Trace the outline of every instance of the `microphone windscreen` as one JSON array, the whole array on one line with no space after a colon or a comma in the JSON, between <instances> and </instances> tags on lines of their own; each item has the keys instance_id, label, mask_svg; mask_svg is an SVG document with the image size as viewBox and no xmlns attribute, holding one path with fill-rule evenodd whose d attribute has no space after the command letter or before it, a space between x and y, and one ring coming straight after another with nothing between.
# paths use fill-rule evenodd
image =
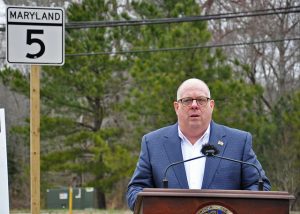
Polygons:
<instances>
[{"instance_id":1,"label":"microphone windscreen","mask_svg":"<svg viewBox=\"0 0 300 214\"><path fill-rule=\"evenodd\" d=\"M219 154L219 150L215 147L214 146L207 143L208 144L205 144L202 146L201 153L205 155L215 155Z\"/></svg>"}]
</instances>

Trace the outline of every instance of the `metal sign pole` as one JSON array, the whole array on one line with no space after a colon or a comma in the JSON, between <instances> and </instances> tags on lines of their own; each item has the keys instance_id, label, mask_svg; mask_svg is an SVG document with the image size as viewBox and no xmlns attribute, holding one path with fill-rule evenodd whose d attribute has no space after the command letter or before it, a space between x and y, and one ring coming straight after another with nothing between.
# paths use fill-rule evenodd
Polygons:
<instances>
[{"instance_id":1,"label":"metal sign pole","mask_svg":"<svg viewBox=\"0 0 300 214\"><path fill-rule=\"evenodd\" d=\"M30 82L30 161L31 183L31 214L40 214L40 65L31 65Z\"/></svg>"}]
</instances>

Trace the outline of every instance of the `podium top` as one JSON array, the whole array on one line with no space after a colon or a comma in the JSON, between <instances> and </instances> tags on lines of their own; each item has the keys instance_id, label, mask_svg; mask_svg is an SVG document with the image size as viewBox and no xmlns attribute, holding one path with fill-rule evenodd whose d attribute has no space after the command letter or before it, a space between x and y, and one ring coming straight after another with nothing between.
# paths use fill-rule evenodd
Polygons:
<instances>
[{"instance_id":1,"label":"podium top","mask_svg":"<svg viewBox=\"0 0 300 214\"><path fill-rule=\"evenodd\" d=\"M226 198L231 200L238 199L244 199L269 200L276 201L283 200L288 201L296 198L285 191L261 191L239 190L227 190L205 189L175 189L153 188L145 188L142 192L138 193L138 195L135 207L135 213L139 213L143 203L143 200L147 198L173 198L174 200L178 199L189 198L196 198L200 199L209 198L213 200L217 200Z\"/></svg>"},{"instance_id":2,"label":"podium top","mask_svg":"<svg viewBox=\"0 0 300 214\"><path fill-rule=\"evenodd\" d=\"M291 200L296 198L292 195L285 191L261 191L239 190L227 190L205 189L174 189L154 188L146 188L141 192L137 195L143 197L147 196L168 197L216 197L239 198L252 198L285 199L289 199Z\"/></svg>"}]
</instances>

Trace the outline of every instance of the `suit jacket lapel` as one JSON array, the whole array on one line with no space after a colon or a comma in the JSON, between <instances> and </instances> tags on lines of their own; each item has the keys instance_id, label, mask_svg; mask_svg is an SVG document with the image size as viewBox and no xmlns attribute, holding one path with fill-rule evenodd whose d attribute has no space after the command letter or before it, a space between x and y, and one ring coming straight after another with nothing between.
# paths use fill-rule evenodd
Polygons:
<instances>
[{"instance_id":1,"label":"suit jacket lapel","mask_svg":"<svg viewBox=\"0 0 300 214\"><path fill-rule=\"evenodd\" d=\"M210 144L216 147L219 151L219 155L222 156L227 144L224 131L223 130L220 126L212 121L211 124L211 129L210 133L209 144ZM215 174L220 163L221 159L217 158L210 157L206 158L205 168L202 189L208 189L210 185L213 180Z\"/></svg>"},{"instance_id":2,"label":"suit jacket lapel","mask_svg":"<svg viewBox=\"0 0 300 214\"><path fill-rule=\"evenodd\" d=\"M169 133L164 136L165 137L164 146L167 156L169 160L170 164L175 162L182 161L183 159L181 147L181 140L178 135L178 125L176 122L176 124L172 126ZM173 170L178 181L182 188L189 189L185 170L184 163L171 167L172 169L169 170L168 174L170 177L171 173L169 173Z\"/></svg>"}]
</instances>

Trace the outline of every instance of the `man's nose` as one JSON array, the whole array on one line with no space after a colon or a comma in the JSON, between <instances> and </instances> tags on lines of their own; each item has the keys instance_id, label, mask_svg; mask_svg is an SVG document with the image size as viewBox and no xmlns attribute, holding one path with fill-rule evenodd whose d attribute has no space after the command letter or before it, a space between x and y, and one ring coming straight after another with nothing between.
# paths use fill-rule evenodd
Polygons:
<instances>
[{"instance_id":1,"label":"man's nose","mask_svg":"<svg viewBox=\"0 0 300 214\"><path fill-rule=\"evenodd\" d=\"M196 100L193 100L192 103L191 107L194 108L198 108L198 104Z\"/></svg>"}]
</instances>

